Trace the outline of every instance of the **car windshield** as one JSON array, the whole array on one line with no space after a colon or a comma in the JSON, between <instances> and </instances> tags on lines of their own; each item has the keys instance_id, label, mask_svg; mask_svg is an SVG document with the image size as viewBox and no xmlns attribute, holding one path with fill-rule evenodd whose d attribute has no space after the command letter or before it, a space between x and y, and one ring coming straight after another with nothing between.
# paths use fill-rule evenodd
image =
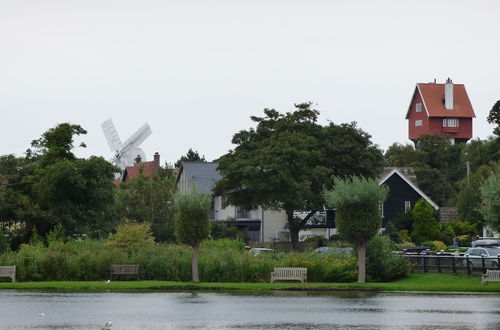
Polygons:
<instances>
[{"instance_id":1,"label":"car windshield","mask_svg":"<svg viewBox=\"0 0 500 330\"><path fill-rule=\"evenodd\" d=\"M486 249L488 252L490 256L498 256L496 255L500 254L500 247L488 247L490 248L486 248Z\"/></svg>"}]
</instances>

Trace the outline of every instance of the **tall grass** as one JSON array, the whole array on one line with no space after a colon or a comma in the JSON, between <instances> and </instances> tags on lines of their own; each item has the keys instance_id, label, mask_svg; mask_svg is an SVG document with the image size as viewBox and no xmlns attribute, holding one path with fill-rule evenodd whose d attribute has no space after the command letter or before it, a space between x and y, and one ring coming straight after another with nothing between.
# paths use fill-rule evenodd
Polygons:
<instances>
[{"instance_id":1,"label":"tall grass","mask_svg":"<svg viewBox=\"0 0 500 330\"><path fill-rule=\"evenodd\" d=\"M19 281L57 281L70 280L74 281L103 280L109 278L109 271L111 264L140 264L140 279L148 280L191 281L191 247L172 244L155 244L150 247L127 249L111 247L103 241L85 240L86 241L52 242L48 247L40 243L22 246L17 252L8 252L0 255L0 265L17 265L17 277ZM357 275L356 259L347 255L339 254L324 255L312 253L274 253L255 256L246 253L243 242L232 240L204 241L201 247L200 262L200 280L204 282L268 282L274 267L287 266L308 267L308 280L314 282L349 282L355 280Z\"/></svg>"}]
</instances>

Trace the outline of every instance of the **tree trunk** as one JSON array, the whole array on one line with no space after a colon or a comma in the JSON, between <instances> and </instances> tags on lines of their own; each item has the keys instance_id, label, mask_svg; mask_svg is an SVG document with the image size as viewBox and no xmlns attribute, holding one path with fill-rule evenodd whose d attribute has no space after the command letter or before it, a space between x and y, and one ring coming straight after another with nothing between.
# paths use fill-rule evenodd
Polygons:
<instances>
[{"instance_id":1,"label":"tree trunk","mask_svg":"<svg viewBox=\"0 0 500 330\"><path fill-rule=\"evenodd\" d=\"M288 226L291 228L289 228L291 244L293 250L297 252L299 248L299 237L298 237L300 229L295 227L296 226Z\"/></svg>"},{"instance_id":2,"label":"tree trunk","mask_svg":"<svg viewBox=\"0 0 500 330\"><path fill-rule=\"evenodd\" d=\"M200 243L198 242L192 246L192 281L195 282L199 282L198 261L199 263L199 253Z\"/></svg>"},{"instance_id":3,"label":"tree trunk","mask_svg":"<svg viewBox=\"0 0 500 330\"><path fill-rule=\"evenodd\" d=\"M363 243L357 245L358 253L358 283L365 283L366 260L366 250L367 242L363 242Z\"/></svg>"}]
</instances>

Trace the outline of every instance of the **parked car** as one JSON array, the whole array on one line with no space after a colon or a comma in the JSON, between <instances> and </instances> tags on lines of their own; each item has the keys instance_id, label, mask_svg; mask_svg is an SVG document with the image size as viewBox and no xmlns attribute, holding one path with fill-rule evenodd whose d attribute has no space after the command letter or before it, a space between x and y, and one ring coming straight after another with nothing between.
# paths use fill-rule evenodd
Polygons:
<instances>
[{"instance_id":1,"label":"parked car","mask_svg":"<svg viewBox=\"0 0 500 330\"><path fill-rule=\"evenodd\" d=\"M498 258L500 254L500 246L484 246L480 247L474 247L467 250L464 256L468 258L469 267L476 268L482 268L482 260L484 257L485 268L494 269L499 269Z\"/></svg>"},{"instance_id":2,"label":"parked car","mask_svg":"<svg viewBox=\"0 0 500 330\"><path fill-rule=\"evenodd\" d=\"M254 256L257 256L262 253L270 253L274 252L274 250L269 248L252 248L247 252L250 254Z\"/></svg>"}]
</instances>

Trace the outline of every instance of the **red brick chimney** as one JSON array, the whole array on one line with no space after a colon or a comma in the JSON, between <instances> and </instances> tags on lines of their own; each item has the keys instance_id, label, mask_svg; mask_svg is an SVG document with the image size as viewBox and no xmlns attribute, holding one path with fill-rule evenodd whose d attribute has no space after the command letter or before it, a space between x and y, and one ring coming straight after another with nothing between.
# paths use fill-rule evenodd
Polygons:
<instances>
[{"instance_id":1,"label":"red brick chimney","mask_svg":"<svg viewBox=\"0 0 500 330\"><path fill-rule=\"evenodd\" d=\"M155 169L159 169L160 167L160 156L158 152L155 152L154 157L154 165Z\"/></svg>"}]
</instances>

